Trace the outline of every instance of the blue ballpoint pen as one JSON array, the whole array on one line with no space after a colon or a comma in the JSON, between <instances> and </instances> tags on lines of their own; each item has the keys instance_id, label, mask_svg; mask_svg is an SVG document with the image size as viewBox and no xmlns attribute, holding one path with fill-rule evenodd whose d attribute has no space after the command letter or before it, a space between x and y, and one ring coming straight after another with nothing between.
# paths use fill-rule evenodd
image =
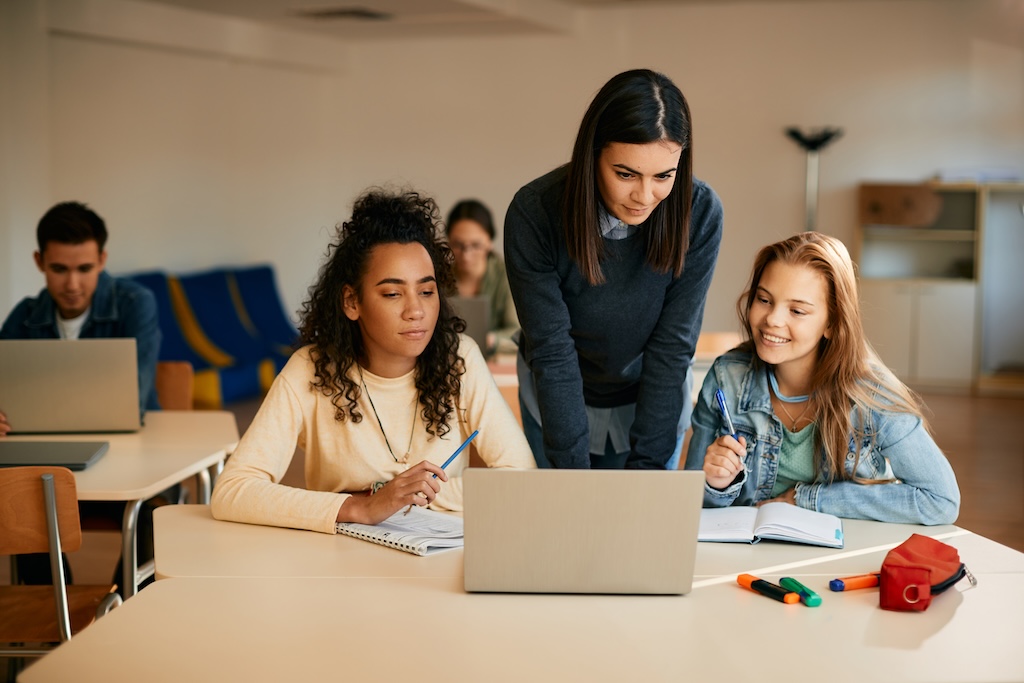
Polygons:
<instances>
[{"instance_id":1,"label":"blue ballpoint pen","mask_svg":"<svg viewBox=\"0 0 1024 683\"><path fill-rule=\"evenodd\" d=\"M440 467L443 471L448 465L452 463L457 456L463 451L478 434L480 430L475 430L454 452ZM411 503L402 515L407 515L413 507ZM433 478L437 479L437 474L433 474Z\"/></svg>"},{"instance_id":2,"label":"blue ballpoint pen","mask_svg":"<svg viewBox=\"0 0 1024 683\"><path fill-rule=\"evenodd\" d=\"M716 401L725 423L726 428L731 436L738 441L739 438L737 434L726 404L724 392L719 388L716 392ZM741 459L741 468L745 469L745 464Z\"/></svg>"},{"instance_id":3,"label":"blue ballpoint pen","mask_svg":"<svg viewBox=\"0 0 1024 683\"><path fill-rule=\"evenodd\" d=\"M480 430L475 430L455 451L441 466L441 469L444 470L469 444L478 434ZM432 476L437 479L437 473Z\"/></svg>"},{"instance_id":4,"label":"blue ballpoint pen","mask_svg":"<svg viewBox=\"0 0 1024 683\"><path fill-rule=\"evenodd\" d=\"M738 437L726 404L724 392L719 388L716 392L716 400L729 434L738 440Z\"/></svg>"}]
</instances>

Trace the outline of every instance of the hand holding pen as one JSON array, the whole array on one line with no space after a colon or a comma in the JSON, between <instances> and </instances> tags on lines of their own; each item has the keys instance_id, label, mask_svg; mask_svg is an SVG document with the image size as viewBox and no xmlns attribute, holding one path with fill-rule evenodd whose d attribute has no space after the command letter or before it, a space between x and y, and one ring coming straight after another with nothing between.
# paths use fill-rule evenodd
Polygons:
<instances>
[{"instance_id":1,"label":"hand holding pen","mask_svg":"<svg viewBox=\"0 0 1024 683\"><path fill-rule=\"evenodd\" d=\"M447 476L442 468L435 464L424 460L414 465L407 470L399 474L371 494L366 492L351 494L343 503L336 518L337 522L353 522L372 525L378 524L408 505L416 504L420 499L427 505L434 500L441 487L441 482L447 481Z\"/></svg>"},{"instance_id":2,"label":"hand holding pen","mask_svg":"<svg viewBox=\"0 0 1024 683\"><path fill-rule=\"evenodd\" d=\"M708 446L706 450L703 469L708 485L717 489L726 489L744 469L743 458L746 452L746 443L745 438L737 435L726 402L724 393L720 388L716 393L715 400L722 417L723 425L728 433L718 438Z\"/></svg>"},{"instance_id":3,"label":"hand holding pen","mask_svg":"<svg viewBox=\"0 0 1024 683\"><path fill-rule=\"evenodd\" d=\"M479 430L475 430L453 453L440 467L442 471L441 474L444 475L443 470L452 463L455 459L470 443L479 433ZM415 504L415 502L410 504L403 514L407 515ZM437 478L438 474L434 473L433 479ZM439 485L435 491L439 491ZM445 476L445 481L447 481L447 476ZM429 499L427 503L429 505Z\"/></svg>"}]
</instances>

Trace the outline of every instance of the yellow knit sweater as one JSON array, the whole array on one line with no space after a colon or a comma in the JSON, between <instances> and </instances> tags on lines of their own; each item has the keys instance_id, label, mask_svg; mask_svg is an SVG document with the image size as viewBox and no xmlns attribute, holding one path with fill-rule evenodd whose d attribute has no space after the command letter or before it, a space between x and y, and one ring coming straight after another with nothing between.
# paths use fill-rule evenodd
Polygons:
<instances>
[{"instance_id":1,"label":"yellow knit sweater","mask_svg":"<svg viewBox=\"0 0 1024 683\"><path fill-rule=\"evenodd\" d=\"M274 382L263 403L219 477L212 498L212 513L217 519L334 533L337 514L348 492L368 491L375 482L386 482L424 459L440 466L474 429L481 431L473 444L488 467L535 468L531 450L519 425L497 387L476 343L463 335L459 351L466 364L458 406L449 423L452 428L444 437L429 436L419 412L413 371L399 378L382 378L363 370L362 376L398 463L391 454L365 390L357 403L363 418L359 423L335 421L335 408L328 398L309 388L314 369L307 346L295 352ZM449 478L430 507L455 511L462 511L462 470L469 464L468 448L445 469ZM298 445L305 451L305 490L279 484ZM410 454L404 457L413 427Z\"/></svg>"}]
</instances>

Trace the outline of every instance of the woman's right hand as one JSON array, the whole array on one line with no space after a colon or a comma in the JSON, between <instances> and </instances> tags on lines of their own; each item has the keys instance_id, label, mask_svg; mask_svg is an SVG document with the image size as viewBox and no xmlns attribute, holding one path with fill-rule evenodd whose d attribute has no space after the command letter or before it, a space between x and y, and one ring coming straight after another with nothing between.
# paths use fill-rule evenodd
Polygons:
<instances>
[{"instance_id":1,"label":"woman's right hand","mask_svg":"<svg viewBox=\"0 0 1024 683\"><path fill-rule=\"evenodd\" d=\"M11 431L11 427L7 420L6 415L2 412L0 412L0 437L6 436L7 433Z\"/></svg>"},{"instance_id":2,"label":"woman's right hand","mask_svg":"<svg viewBox=\"0 0 1024 683\"><path fill-rule=\"evenodd\" d=\"M708 485L713 488L721 490L727 488L736 478L744 468L742 459L746 452L746 443L745 438L741 436L738 441L730 435L723 435L710 444L706 450L703 468Z\"/></svg>"},{"instance_id":3,"label":"woman's right hand","mask_svg":"<svg viewBox=\"0 0 1024 683\"><path fill-rule=\"evenodd\" d=\"M442 483L448 480L444 470L430 461L422 461L398 475L372 495L350 496L340 508L337 521L342 522L353 522L372 525L380 523L404 507L412 505L427 506L433 501L439 491Z\"/></svg>"}]
</instances>

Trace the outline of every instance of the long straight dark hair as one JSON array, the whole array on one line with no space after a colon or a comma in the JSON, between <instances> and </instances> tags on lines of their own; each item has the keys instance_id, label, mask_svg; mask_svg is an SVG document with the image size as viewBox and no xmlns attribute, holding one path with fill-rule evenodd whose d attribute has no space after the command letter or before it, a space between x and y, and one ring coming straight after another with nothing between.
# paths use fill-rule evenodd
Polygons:
<instances>
[{"instance_id":1,"label":"long straight dark hair","mask_svg":"<svg viewBox=\"0 0 1024 683\"><path fill-rule=\"evenodd\" d=\"M589 283L595 285L603 283L604 277L600 263L605 253L599 229L599 204L602 200L596 181L597 163L603 149L610 143L645 144L664 140L679 144L682 148L674 185L670 193L654 210L646 222L645 231L647 262L657 272L672 272L677 278L682 272L688 247L692 192L692 134L689 105L679 89L666 75L645 69L622 72L607 82L596 95L583 118L568 166L567 185L563 206L563 224L568 253Z\"/></svg>"}]
</instances>

